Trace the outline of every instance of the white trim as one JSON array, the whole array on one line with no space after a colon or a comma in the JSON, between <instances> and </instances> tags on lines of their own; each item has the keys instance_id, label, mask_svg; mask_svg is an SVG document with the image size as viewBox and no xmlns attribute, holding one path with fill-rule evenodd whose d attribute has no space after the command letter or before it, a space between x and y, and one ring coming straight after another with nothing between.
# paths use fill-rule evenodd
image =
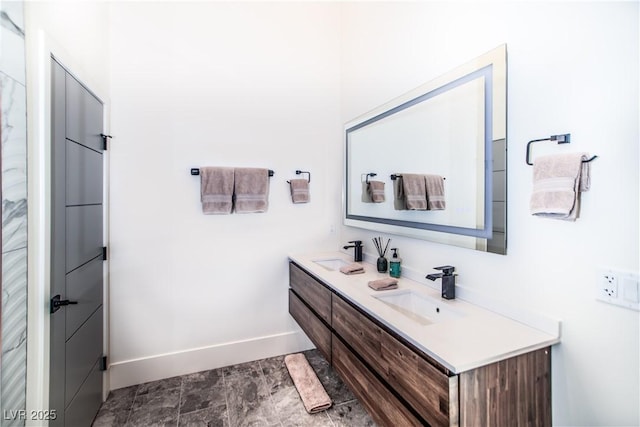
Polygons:
<instances>
[{"instance_id":1,"label":"white trim","mask_svg":"<svg viewBox=\"0 0 640 427\"><path fill-rule=\"evenodd\" d=\"M112 363L110 367L112 389L116 389L142 383L231 365L310 349L315 347L301 330L279 334L197 348L171 353L162 354L141 358Z\"/></svg>"},{"instance_id":2,"label":"white trim","mask_svg":"<svg viewBox=\"0 0 640 427\"><path fill-rule=\"evenodd\" d=\"M54 56L68 68L101 99L105 102L105 129L108 129L109 118L108 95L84 70L61 45L57 43L42 29L26 32L27 63L28 171L28 283L27 385L26 406L27 414L32 410L49 410L49 365L50 349L49 336L50 262L51 194L50 184L51 142L50 132L51 126L51 57ZM105 375L105 391L108 391L108 375ZM108 323L105 321L105 336L108 336ZM106 303L103 310L108 311ZM109 284L105 280L105 288ZM109 178L106 170L105 177ZM43 426L39 420L38 425Z\"/></svg>"}]
</instances>

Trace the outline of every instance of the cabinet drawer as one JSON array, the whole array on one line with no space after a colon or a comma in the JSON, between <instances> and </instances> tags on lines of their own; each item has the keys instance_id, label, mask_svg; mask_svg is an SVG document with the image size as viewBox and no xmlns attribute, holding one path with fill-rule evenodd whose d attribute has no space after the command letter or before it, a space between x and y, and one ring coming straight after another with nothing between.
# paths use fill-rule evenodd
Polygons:
<instances>
[{"instance_id":1,"label":"cabinet drawer","mask_svg":"<svg viewBox=\"0 0 640 427\"><path fill-rule=\"evenodd\" d=\"M458 376L449 377L439 370L414 351L383 330L381 344L382 356L388 367L388 374L386 378L390 386L404 399L432 426L449 426L458 424Z\"/></svg>"},{"instance_id":2,"label":"cabinet drawer","mask_svg":"<svg viewBox=\"0 0 640 427\"><path fill-rule=\"evenodd\" d=\"M363 315L339 297L334 297L332 301L332 327L336 334L340 335L377 373L386 378L388 370L388 366L382 355L382 329L377 326Z\"/></svg>"},{"instance_id":3,"label":"cabinet drawer","mask_svg":"<svg viewBox=\"0 0 640 427\"><path fill-rule=\"evenodd\" d=\"M328 324L331 322L331 291L295 264L290 263L290 286L296 293L302 299L315 311L320 318Z\"/></svg>"},{"instance_id":4,"label":"cabinet drawer","mask_svg":"<svg viewBox=\"0 0 640 427\"><path fill-rule=\"evenodd\" d=\"M415 352L378 326L366 316L338 297L334 297L332 303L332 327L336 334L342 337L389 385L403 399L433 426L457 425L458 416L458 376L450 377Z\"/></svg>"},{"instance_id":5,"label":"cabinet drawer","mask_svg":"<svg viewBox=\"0 0 640 427\"><path fill-rule=\"evenodd\" d=\"M328 361L331 362L331 332L327 326L310 310L294 292L290 288L289 293L289 312L299 325Z\"/></svg>"},{"instance_id":6,"label":"cabinet drawer","mask_svg":"<svg viewBox=\"0 0 640 427\"><path fill-rule=\"evenodd\" d=\"M333 366L367 410L378 425L395 427L410 426L422 426L423 424L378 380L338 338L333 336L332 357Z\"/></svg>"}]
</instances>

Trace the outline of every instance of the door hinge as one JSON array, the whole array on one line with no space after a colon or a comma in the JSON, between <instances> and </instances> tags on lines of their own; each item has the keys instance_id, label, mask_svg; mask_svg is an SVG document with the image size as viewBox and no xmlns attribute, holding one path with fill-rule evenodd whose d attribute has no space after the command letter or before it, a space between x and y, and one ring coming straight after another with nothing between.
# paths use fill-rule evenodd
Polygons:
<instances>
[{"instance_id":1,"label":"door hinge","mask_svg":"<svg viewBox=\"0 0 640 427\"><path fill-rule=\"evenodd\" d=\"M107 369L107 356L102 356L101 360L100 361L100 371L106 371Z\"/></svg>"},{"instance_id":2,"label":"door hinge","mask_svg":"<svg viewBox=\"0 0 640 427\"><path fill-rule=\"evenodd\" d=\"M107 252L107 248L106 246L102 248L102 260L105 261L108 259Z\"/></svg>"},{"instance_id":3,"label":"door hinge","mask_svg":"<svg viewBox=\"0 0 640 427\"><path fill-rule=\"evenodd\" d=\"M100 135L103 139L103 149L105 152L108 148L108 138L112 138L112 136L110 135L103 134L101 133Z\"/></svg>"}]
</instances>

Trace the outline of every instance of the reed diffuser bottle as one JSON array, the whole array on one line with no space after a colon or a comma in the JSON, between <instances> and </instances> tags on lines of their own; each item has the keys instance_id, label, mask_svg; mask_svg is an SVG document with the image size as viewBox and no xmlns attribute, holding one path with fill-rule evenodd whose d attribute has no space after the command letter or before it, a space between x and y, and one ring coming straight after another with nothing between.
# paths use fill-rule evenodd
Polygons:
<instances>
[{"instance_id":1,"label":"reed diffuser bottle","mask_svg":"<svg viewBox=\"0 0 640 427\"><path fill-rule=\"evenodd\" d=\"M377 259L377 271L381 273L386 273L388 266L388 262L386 258L386 253L390 240L389 238L384 246L382 237L378 237L372 239L379 255Z\"/></svg>"}]
</instances>

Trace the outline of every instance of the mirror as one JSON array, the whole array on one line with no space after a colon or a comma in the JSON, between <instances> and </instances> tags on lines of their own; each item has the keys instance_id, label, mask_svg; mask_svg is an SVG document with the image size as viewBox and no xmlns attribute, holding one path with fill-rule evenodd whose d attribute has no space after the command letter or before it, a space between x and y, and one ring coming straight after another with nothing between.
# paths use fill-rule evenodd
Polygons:
<instances>
[{"instance_id":1,"label":"mirror","mask_svg":"<svg viewBox=\"0 0 640 427\"><path fill-rule=\"evenodd\" d=\"M385 104L345 125L346 154L345 158L344 225L413 237L500 254L506 254L506 45L502 45L426 84ZM424 175L433 176L443 187L443 204L406 208L406 194L412 192L411 181L417 175L421 181ZM384 183L384 201L379 196L373 201L368 190L369 180L379 187ZM426 198L429 202L436 193L427 184Z\"/></svg>"}]
</instances>

